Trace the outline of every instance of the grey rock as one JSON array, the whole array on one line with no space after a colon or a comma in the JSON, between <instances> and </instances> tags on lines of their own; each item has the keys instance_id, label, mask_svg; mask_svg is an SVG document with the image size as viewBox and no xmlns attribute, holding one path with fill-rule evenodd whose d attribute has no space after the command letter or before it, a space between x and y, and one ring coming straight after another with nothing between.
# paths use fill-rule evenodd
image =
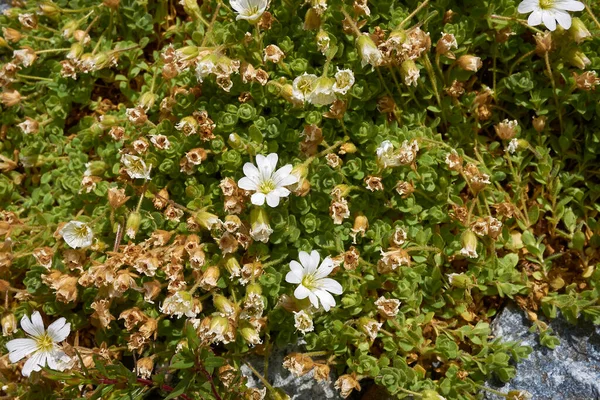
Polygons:
<instances>
[{"instance_id":1,"label":"grey rock","mask_svg":"<svg viewBox=\"0 0 600 400\"><path fill-rule=\"evenodd\" d=\"M510 390L526 390L537 400L583 400L600 399L600 328L580 319L577 325L569 324L562 316L548 322L554 334L560 338L560 343L553 351L539 344L538 334L529 332L531 323L520 309L514 305L508 305L491 324L494 334L506 341L517 341L532 348L532 352L527 359L518 364L516 377L506 384L495 382L487 382L489 386L506 393ZM501 397L486 393L485 398L489 400L501 399Z\"/></svg>"},{"instance_id":2,"label":"grey rock","mask_svg":"<svg viewBox=\"0 0 600 400\"><path fill-rule=\"evenodd\" d=\"M276 388L280 388L288 394L292 400L342 400L337 391L334 387L333 383L336 378L331 373L331 380L328 382L317 382L313 377L313 371L301 377L296 377L282 366L284 357L290 353L303 351L301 347L290 346L283 349L274 349L269 357L268 374L267 379L272 386ZM248 377L248 386L253 387L262 388L263 386L260 381L247 366L242 365L241 370L244 376ZM258 372L263 373L264 369L264 358L260 357L253 357L248 360Z\"/></svg>"}]
</instances>

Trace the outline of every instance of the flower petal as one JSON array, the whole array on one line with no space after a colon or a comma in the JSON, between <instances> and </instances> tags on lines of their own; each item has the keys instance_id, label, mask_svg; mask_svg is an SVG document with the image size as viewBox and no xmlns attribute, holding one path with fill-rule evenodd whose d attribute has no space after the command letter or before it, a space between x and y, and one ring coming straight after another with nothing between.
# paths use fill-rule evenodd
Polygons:
<instances>
[{"instance_id":1,"label":"flower petal","mask_svg":"<svg viewBox=\"0 0 600 400\"><path fill-rule=\"evenodd\" d=\"M65 340L68 336L70 332L70 323L66 323L66 318L60 318L48 326L47 332L54 342L61 342Z\"/></svg>"},{"instance_id":2,"label":"flower petal","mask_svg":"<svg viewBox=\"0 0 600 400\"><path fill-rule=\"evenodd\" d=\"M278 194L274 191L270 191L266 196L266 200L268 205L273 208L278 206L280 202L280 198Z\"/></svg>"},{"instance_id":3,"label":"flower petal","mask_svg":"<svg viewBox=\"0 0 600 400\"><path fill-rule=\"evenodd\" d=\"M518 8L518 12L521 13L526 14L524 13L529 13L537 9L539 9L539 1L537 0L525 0L519 4Z\"/></svg>"},{"instance_id":4,"label":"flower petal","mask_svg":"<svg viewBox=\"0 0 600 400\"><path fill-rule=\"evenodd\" d=\"M321 263L315 274L315 278L318 279L324 278L330 274L335 267L333 263L333 260L328 255Z\"/></svg>"},{"instance_id":5,"label":"flower petal","mask_svg":"<svg viewBox=\"0 0 600 400\"><path fill-rule=\"evenodd\" d=\"M572 21L571 17L567 12L559 10L554 10L553 14L558 23L563 29L567 30L571 27Z\"/></svg>"},{"instance_id":6,"label":"flower petal","mask_svg":"<svg viewBox=\"0 0 600 400\"><path fill-rule=\"evenodd\" d=\"M304 276L305 269L304 268L300 263L294 260L291 260L289 264L290 270L297 276L301 278Z\"/></svg>"},{"instance_id":7,"label":"flower petal","mask_svg":"<svg viewBox=\"0 0 600 400\"><path fill-rule=\"evenodd\" d=\"M12 363L16 363L22 359L26 356L36 351L37 347L37 344L35 340L30 338L21 338L19 339L14 339L6 343L6 346L9 352L9 359Z\"/></svg>"},{"instance_id":8,"label":"flower petal","mask_svg":"<svg viewBox=\"0 0 600 400\"><path fill-rule=\"evenodd\" d=\"M27 360L22 369L22 375L28 377L32 371L40 371L42 367L46 364L47 353L45 352L39 351L35 353Z\"/></svg>"},{"instance_id":9,"label":"flower petal","mask_svg":"<svg viewBox=\"0 0 600 400\"><path fill-rule=\"evenodd\" d=\"M257 167L251 163L247 162L248 163L245 163L243 167L243 171L246 177L257 179L260 175L259 171Z\"/></svg>"},{"instance_id":10,"label":"flower petal","mask_svg":"<svg viewBox=\"0 0 600 400\"><path fill-rule=\"evenodd\" d=\"M275 182L276 186L284 186L280 184L280 182L290 176L290 174L293 168L291 164L287 164L275 171L272 177L273 181Z\"/></svg>"},{"instance_id":11,"label":"flower petal","mask_svg":"<svg viewBox=\"0 0 600 400\"><path fill-rule=\"evenodd\" d=\"M314 291L314 292L321 302L322 307L325 311L329 311L332 306L333 308L336 304L335 300L331 294L326 291L318 289Z\"/></svg>"},{"instance_id":12,"label":"flower petal","mask_svg":"<svg viewBox=\"0 0 600 400\"><path fill-rule=\"evenodd\" d=\"M304 275L306 275L311 263L310 255L306 252L304 251L300 251L299 254L299 260L304 269Z\"/></svg>"},{"instance_id":13,"label":"flower petal","mask_svg":"<svg viewBox=\"0 0 600 400\"><path fill-rule=\"evenodd\" d=\"M316 250L312 250L310 254L310 268L308 268L307 273L308 274L314 274L317 270L319 266L320 258L319 254Z\"/></svg>"},{"instance_id":14,"label":"flower petal","mask_svg":"<svg viewBox=\"0 0 600 400\"><path fill-rule=\"evenodd\" d=\"M531 26L536 26L542 23L542 11L540 10L535 10L529 15L528 20L528 24Z\"/></svg>"},{"instance_id":15,"label":"flower petal","mask_svg":"<svg viewBox=\"0 0 600 400\"><path fill-rule=\"evenodd\" d=\"M258 190L259 185L258 184L256 178L246 177L242 177L238 182L238 187L245 190Z\"/></svg>"},{"instance_id":16,"label":"flower petal","mask_svg":"<svg viewBox=\"0 0 600 400\"><path fill-rule=\"evenodd\" d=\"M295 289L294 294L294 296L298 299L300 300L304 299L310 295L311 293L311 291L303 285L301 284Z\"/></svg>"},{"instance_id":17,"label":"flower petal","mask_svg":"<svg viewBox=\"0 0 600 400\"><path fill-rule=\"evenodd\" d=\"M34 337L42 336L45 332L43 321L41 315L37 310L31 316L31 321L28 316L24 316L21 320L21 326L25 332Z\"/></svg>"},{"instance_id":18,"label":"flower petal","mask_svg":"<svg viewBox=\"0 0 600 400\"><path fill-rule=\"evenodd\" d=\"M319 281L319 289L325 290L334 294L335 294L339 295L343 293L343 289L340 283L333 279L329 278L324 278L320 280Z\"/></svg>"},{"instance_id":19,"label":"flower petal","mask_svg":"<svg viewBox=\"0 0 600 400\"><path fill-rule=\"evenodd\" d=\"M269 164L270 170L271 171L270 176L276 169L276 168L278 160L278 155L275 153L270 153L266 158Z\"/></svg>"},{"instance_id":20,"label":"flower petal","mask_svg":"<svg viewBox=\"0 0 600 400\"><path fill-rule=\"evenodd\" d=\"M551 31L555 31L556 29L556 21L554 16L553 13L546 11L542 11L542 20L547 29Z\"/></svg>"},{"instance_id":21,"label":"flower petal","mask_svg":"<svg viewBox=\"0 0 600 400\"><path fill-rule=\"evenodd\" d=\"M553 5L554 8L559 10L572 11L580 11L584 10L585 7L583 3L579 1L569 0L560 0L554 2Z\"/></svg>"},{"instance_id":22,"label":"flower petal","mask_svg":"<svg viewBox=\"0 0 600 400\"><path fill-rule=\"evenodd\" d=\"M264 204L266 196L262 193L257 192L257 193L252 194L251 199L251 203L255 205L261 206Z\"/></svg>"},{"instance_id":23,"label":"flower petal","mask_svg":"<svg viewBox=\"0 0 600 400\"><path fill-rule=\"evenodd\" d=\"M315 294L314 292L309 292L309 299L314 308L318 308L319 307L319 303L318 298Z\"/></svg>"}]
</instances>

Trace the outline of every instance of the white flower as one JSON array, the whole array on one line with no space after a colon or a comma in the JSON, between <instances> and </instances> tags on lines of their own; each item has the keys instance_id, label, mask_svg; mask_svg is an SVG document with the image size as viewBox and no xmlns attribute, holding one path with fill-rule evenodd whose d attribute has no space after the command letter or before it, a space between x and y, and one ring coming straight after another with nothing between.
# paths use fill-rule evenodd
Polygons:
<instances>
[{"instance_id":1,"label":"white flower","mask_svg":"<svg viewBox=\"0 0 600 400\"><path fill-rule=\"evenodd\" d=\"M516 152L518 148L518 140L516 139L512 139L509 143L507 147L507 151L511 154L512 154Z\"/></svg>"},{"instance_id":2,"label":"white flower","mask_svg":"<svg viewBox=\"0 0 600 400\"><path fill-rule=\"evenodd\" d=\"M91 246L93 238L93 232L91 228L86 224L82 222L78 221L70 221L63 226L59 232L62 236L66 243L72 248L85 248Z\"/></svg>"},{"instance_id":3,"label":"white flower","mask_svg":"<svg viewBox=\"0 0 600 400\"><path fill-rule=\"evenodd\" d=\"M337 73L335 75L335 79L336 81L333 86L333 91L340 94L345 95L347 92L353 85L355 81L355 78L353 74L353 71L349 69L345 69L341 70L338 69Z\"/></svg>"},{"instance_id":4,"label":"white flower","mask_svg":"<svg viewBox=\"0 0 600 400\"><path fill-rule=\"evenodd\" d=\"M292 93L293 97L303 102L308 99L313 90L313 84L318 77L316 75L304 73L304 74L295 78L293 82L293 91Z\"/></svg>"},{"instance_id":5,"label":"white flower","mask_svg":"<svg viewBox=\"0 0 600 400\"><path fill-rule=\"evenodd\" d=\"M335 306L336 302L331 293L339 295L343 292L342 286L336 281L327 277L335 267L331 257L326 257L319 266L320 257L319 253L314 250L309 254L300 250L299 255L300 263L294 260L290 262L290 269L285 278L288 283L299 284L294 292L294 296L298 299L304 299L308 297L311 303L315 308L319 308L319 300L325 311Z\"/></svg>"},{"instance_id":6,"label":"white flower","mask_svg":"<svg viewBox=\"0 0 600 400\"><path fill-rule=\"evenodd\" d=\"M256 166L251 163L246 163L243 167L243 171L246 176L239 180L238 186L244 190L255 191L251 198L252 204L262 206L265 202L271 207L278 207L281 198L289 196L290 192L285 186L293 184L298 182L298 178L291 174L292 168L292 164L287 164L275 171L278 158L277 153L272 153L265 157L260 154L256 156Z\"/></svg>"},{"instance_id":7,"label":"white flower","mask_svg":"<svg viewBox=\"0 0 600 400\"><path fill-rule=\"evenodd\" d=\"M336 99L335 93L333 89L335 82L333 79L323 76L318 78L314 81L312 85L312 89L307 99L308 102L314 105L319 106L328 105L334 102Z\"/></svg>"},{"instance_id":8,"label":"white flower","mask_svg":"<svg viewBox=\"0 0 600 400\"><path fill-rule=\"evenodd\" d=\"M391 141L385 139L376 150L377 158L379 164L384 168L388 167L399 166L400 162L397 155L394 151L394 147Z\"/></svg>"},{"instance_id":9,"label":"white flower","mask_svg":"<svg viewBox=\"0 0 600 400\"><path fill-rule=\"evenodd\" d=\"M383 54L377 47L371 38L366 34L362 34L357 40L357 44L358 48L361 58L361 62L362 68L368 64L372 65L374 67L378 66L382 63L383 59Z\"/></svg>"},{"instance_id":10,"label":"white flower","mask_svg":"<svg viewBox=\"0 0 600 400\"><path fill-rule=\"evenodd\" d=\"M198 304L189 292L182 290L166 297L163 303L160 307L160 311L168 315L173 315L180 319L184 315L189 318L195 318L201 310Z\"/></svg>"},{"instance_id":11,"label":"white flower","mask_svg":"<svg viewBox=\"0 0 600 400\"><path fill-rule=\"evenodd\" d=\"M271 228L269 224L263 223L259 223L254 225L253 225L249 233L253 240L260 241L260 242L267 243L271 234L273 233L273 229Z\"/></svg>"},{"instance_id":12,"label":"white flower","mask_svg":"<svg viewBox=\"0 0 600 400\"><path fill-rule=\"evenodd\" d=\"M121 161L124 165L127 173L132 179L137 179L135 178L150 180L151 166L147 166L143 159L137 156L126 154L121 156Z\"/></svg>"},{"instance_id":13,"label":"white flower","mask_svg":"<svg viewBox=\"0 0 600 400\"><path fill-rule=\"evenodd\" d=\"M66 369L71 360L60 348L57 343L65 340L68 336L70 332L70 323L66 323L65 318L60 318L48 326L46 331L41 315L36 311L31 315L31 320L25 315L21 321L21 327L29 336L29 338L14 339L8 342L6 346L9 352L9 358L12 363L16 363L30 354L30 358L25 363L22 369L23 376L29 376L32 371L40 371L42 367L47 366L52 369L62 371Z\"/></svg>"},{"instance_id":14,"label":"white flower","mask_svg":"<svg viewBox=\"0 0 600 400\"><path fill-rule=\"evenodd\" d=\"M294 321L295 321L294 325L296 329L305 334L314 330L314 326L312 318L305 310L302 310L298 312L293 311L294 317Z\"/></svg>"},{"instance_id":15,"label":"white flower","mask_svg":"<svg viewBox=\"0 0 600 400\"><path fill-rule=\"evenodd\" d=\"M250 23L256 23L260 19L262 15L266 10L269 4L268 0L229 0L232 7L238 14L236 20L242 19L246 20Z\"/></svg>"},{"instance_id":16,"label":"white flower","mask_svg":"<svg viewBox=\"0 0 600 400\"><path fill-rule=\"evenodd\" d=\"M556 30L556 21L563 29L570 29L572 21L571 17L567 11L582 11L585 7L582 2L573 0L523 0L518 7L518 13L530 13L528 20L529 26L535 26L542 23L551 31Z\"/></svg>"}]
</instances>

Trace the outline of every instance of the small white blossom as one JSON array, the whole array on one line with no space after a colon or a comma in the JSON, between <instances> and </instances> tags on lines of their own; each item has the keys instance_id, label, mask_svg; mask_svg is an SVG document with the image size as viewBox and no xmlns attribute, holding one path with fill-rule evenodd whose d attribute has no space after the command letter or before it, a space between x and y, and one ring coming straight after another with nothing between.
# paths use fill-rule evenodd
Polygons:
<instances>
[{"instance_id":1,"label":"small white blossom","mask_svg":"<svg viewBox=\"0 0 600 400\"><path fill-rule=\"evenodd\" d=\"M233 8L238 15L236 16L236 20L240 20L242 19L246 20L250 23L254 23L258 22L261 17L266 10L268 6L269 2L268 0L230 0L231 7Z\"/></svg>"},{"instance_id":2,"label":"small white blossom","mask_svg":"<svg viewBox=\"0 0 600 400\"><path fill-rule=\"evenodd\" d=\"M245 163L243 169L245 176L239 180L238 185L241 189L254 191L251 197L252 204L262 206L265 202L271 207L278 207L280 199L289 196L290 192L285 186L291 185L298 182L298 178L291 174L292 168L292 164L287 164L275 171L278 159L278 155L274 152L265 157L260 154L256 156L256 166L251 163Z\"/></svg>"},{"instance_id":3,"label":"small white blossom","mask_svg":"<svg viewBox=\"0 0 600 400\"><path fill-rule=\"evenodd\" d=\"M509 143L507 147L507 151L511 154L512 154L516 152L518 148L518 140L516 139L512 139Z\"/></svg>"},{"instance_id":4,"label":"small white blossom","mask_svg":"<svg viewBox=\"0 0 600 400\"><path fill-rule=\"evenodd\" d=\"M314 250L309 254L303 251L299 251L299 257L300 263L294 260L290 262L290 272L288 272L285 279L289 283L300 285L294 290L294 296L298 299L304 299L308 297L312 305L317 309L320 302L324 310L328 311L337 304L331 293L339 295L343 292L342 286L336 281L327 277L333 270L335 266L331 258L327 256L319 266L320 256L318 252Z\"/></svg>"},{"instance_id":5,"label":"small white blossom","mask_svg":"<svg viewBox=\"0 0 600 400\"><path fill-rule=\"evenodd\" d=\"M585 7L582 2L573 0L523 0L518 7L518 12L524 14L531 13L528 18L528 23L531 27L542 23L551 31L556 30L556 22L567 31L571 26L572 20L570 14L566 11L582 11Z\"/></svg>"},{"instance_id":6,"label":"small white blossom","mask_svg":"<svg viewBox=\"0 0 600 400\"><path fill-rule=\"evenodd\" d=\"M9 360L14 364L29 355L29 359L25 363L22 370L23 376L29 376L32 371L40 371L42 367L47 366L52 369L62 371L67 368L71 360L57 344L65 340L68 336L70 332L70 323L66 323L65 318L60 318L49 325L46 331L40 312L35 311L30 318L25 315L21 320L21 328L30 336L26 338L13 339L6 344L9 354Z\"/></svg>"},{"instance_id":7,"label":"small white blossom","mask_svg":"<svg viewBox=\"0 0 600 400\"><path fill-rule=\"evenodd\" d=\"M318 78L313 82L312 89L307 99L308 102L314 105L319 106L328 105L334 102L336 99L335 93L333 89L335 82L333 79L324 76Z\"/></svg>"},{"instance_id":8,"label":"small white blossom","mask_svg":"<svg viewBox=\"0 0 600 400\"><path fill-rule=\"evenodd\" d=\"M166 314L175 316L180 319L184 315L189 318L195 318L200 311L200 307L196 303L193 297L189 292L182 290L166 297L163 304L160 307L160 311Z\"/></svg>"},{"instance_id":9,"label":"small white blossom","mask_svg":"<svg viewBox=\"0 0 600 400\"><path fill-rule=\"evenodd\" d=\"M147 166L143 159L137 156L127 154L123 154L120 161L124 164L127 174L133 179L143 179L150 180L151 166Z\"/></svg>"},{"instance_id":10,"label":"small white blossom","mask_svg":"<svg viewBox=\"0 0 600 400\"><path fill-rule=\"evenodd\" d=\"M389 167L399 166L400 164L399 158L397 156L394 151L394 146L391 141L385 139L376 150L377 158L379 164L384 168Z\"/></svg>"},{"instance_id":11,"label":"small white blossom","mask_svg":"<svg viewBox=\"0 0 600 400\"><path fill-rule=\"evenodd\" d=\"M91 246L93 238L93 232L91 228L86 224L82 222L78 221L70 221L63 226L59 233L60 233L67 244L72 248L85 248Z\"/></svg>"},{"instance_id":12,"label":"small white blossom","mask_svg":"<svg viewBox=\"0 0 600 400\"><path fill-rule=\"evenodd\" d=\"M293 89L293 97L302 102L307 101L311 94L313 90L313 84L318 78L316 75L304 73L304 74L295 78L292 85Z\"/></svg>"},{"instance_id":13,"label":"small white blossom","mask_svg":"<svg viewBox=\"0 0 600 400\"><path fill-rule=\"evenodd\" d=\"M314 330L314 326L312 318L305 310L302 310L298 312L294 312L294 321L295 321L294 325L296 329L305 334Z\"/></svg>"},{"instance_id":14,"label":"small white blossom","mask_svg":"<svg viewBox=\"0 0 600 400\"><path fill-rule=\"evenodd\" d=\"M335 75L335 82L333 86L333 91L340 94L345 95L351 88L355 82L355 78L352 70L348 69L338 70Z\"/></svg>"}]
</instances>

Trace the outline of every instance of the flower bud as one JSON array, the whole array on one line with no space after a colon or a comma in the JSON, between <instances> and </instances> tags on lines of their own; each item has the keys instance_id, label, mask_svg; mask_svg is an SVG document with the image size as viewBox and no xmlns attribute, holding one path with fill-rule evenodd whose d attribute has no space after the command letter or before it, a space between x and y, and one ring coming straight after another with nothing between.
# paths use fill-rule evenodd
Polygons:
<instances>
[{"instance_id":1,"label":"flower bud","mask_svg":"<svg viewBox=\"0 0 600 400\"><path fill-rule=\"evenodd\" d=\"M226 259L225 263L225 267L232 277L239 276L240 276L241 272L241 267L238 260L233 256L228 256Z\"/></svg>"},{"instance_id":2,"label":"flower bud","mask_svg":"<svg viewBox=\"0 0 600 400\"><path fill-rule=\"evenodd\" d=\"M213 304L216 309L225 316L234 316L237 314L238 306L234 303L224 296L216 293L213 297Z\"/></svg>"},{"instance_id":3,"label":"flower bud","mask_svg":"<svg viewBox=\"0 0 600 400\"><path fill-rule=\"evenodd\" d=\"M73 37L76 41L85 46L86 45L92 40L87 32L83 30L78 29L80 30L75 30L73 33Z\"/></svg>"},{"instance_id":4,"label":"flower bud","mask_svg":"<svg viewBox=\"0 0 600 400\"><path fill-rule=\"evenodd\" d=\"M9 48L9 46L7 42L4 38L0 36L0 48L6 47L4 48Z\"/></svg>"},{"instance_id":5,"label":"flower bud","mask_svg":"<svg viewBox=\"0 0 600 400\"><path fill-rule=\"evenodd\" d=\"M452 273L447 275L448 280L451 286L459 288L464 288L462 289L469 287L472 283L472 282L471 278L467 275L463 274Z\"/></svg>"},{"instance_id":6,"label":"flower bud","mask_svg":"<svg viewBox=\"0 0 600 400\"><path fill-rule=\"evenodd\" d=\"M215 288L217 285L218 280L220 276L220 269L216 266L209 266L203 274L201 278L199 283L200 287L206 291L209 291Z\"/></svg>"},{"instance_id":7,"label":"flower bud","mask_svg":"<svg viewBox=\"0 0 600 400\"><path fill-rule=\"evenodd\" d=\"M93 162L86 163L86 170L84 174L90 176L102 176L106 170L107 166L105 162L103 161L91 161Z\"/></svg>"},{"instance_id":8,"label":"flower bud","mask_svg":"<svg viewBox=\"0 0 600 400\"><path fill-rule=\"evenodd\" d=\"M16 90L12 89L8 89L0 93L0 102L6 107L11 107L20 104L22 97L20 93Z\"/></svg>"},{"instance_id":9,"label":"flower bud","mask_svg":"<svg viewBox=\"0 0 600 400\"><path fill-rule=\"evenodd\" d=\"M12 28L8 28L4 27L2 29L3 35L6 40L7 41L13 43L20 41L23 36L18 30Z\"/></svg>"},{"instance_id":10,"label":"flower bud","mask_svg":"<svg viewBox=\"0 0 600 400\"><path fill-rule=\"evenodd\" d=\"M467 230L462 234L461 239L462 246L461 252L460 250L461 255L471 258L478 258L477 247L478 239L474 232Z\"/></svg>"},{"instance_id":11,"label":"flower bud","mask_svg":"<svg viewBox=\"0 0 600 400\"><path fill-rule=\"evenodd\" d=\"M127 236L133 239L135 238L141 222L141 214L137 211L133 211L135 212L131 212L127 220L126 225L126 232Z\"/></svg>"},{"instance_id":12,"label":"flower bud","mask_svg":"<svg viewBox=\"0 0 600 400\"><path fill-rule=\"evenodd\" d=\"M539 133L541 133L544 129L546 125L547 117L545 116L536 116L538 117L533 117L533 126L535 130Z\"/></svg>"},{"instance_id":13,"label":"flower bud","mask_svg":"<svg viewBox=\"0 0 600 400\"><path fill-rule=\"evenodd\" d=\"M573 50L568 54L567 58L566 58L569 63L575 67L582 69L585 69L589 64L590 66L591 62L587 56L581 51L577 50Z\"/></svg>"},{"instance_id":14,"label":"flower bud","mask_svg":"<svg viewBox=\"0 0 600 400\"><path fill-rule=\"evenodd\" d=\"M2 335L6 337L11 335L17 331L17 321L15 315L12 313L7 312L3 314L1 319L2 331Z\"/></svg>"},{"instance_id":15,"label":"flower bud","mask_svg":"<svg viewBox=\"0 0 600 400\"><path fill-rule=\"evenodd\" d=\"M315 9L311 7L306 13L303 28L305 30L315 30L319 28L321 24L321 18L319 14Z\"/></svg>"},{"instance_id":16,"label":"flower bud","mask_svg":"<svg viewBox=\"0 0 600 400\"><path fill-rule=\"evenodd\" d=\"M587 38L592 36L591 34L581 19L576 17L572 19L572 24L568 32L571 37L576 43L580 43Z\"/></svg>"},{"instance_id":17,"label":"flower bud","mask_svg":"<svg viewBox=\"0 0 600 400\"><path fill-rule=\"evenodd\" d=\"M258 283L249 283L246 288L246 298L247 298L251 295L255 294L260 295L262 294L262 288L260 284Z\"/></svg>"},{"instance_id":18,"label":"flower bud","mask_svg":"<svg viewBox=\"0 0 600 400\"><path fill-rule=\"evenodd\" d=\"M361 58L361 64L363 67L368 64L372 65L373 67L377 67L382 63L383 59L383 55L377 47L369 35L363 34L358 38L356 42Z\"/></svg>"},{"instance_id":19,"label":"flower bud","mask_svg":"<svg viewBox=\"0 0 600 400\"><path fill-rule=\"evenodd\" d=\"M195 46L186 46L181 48L176 51L178 59L181 61L189 61L194 59L198 57L199 53L199 48ZM193 1L195 0L190 0Z\"/></svg>"},{"instance_id":20,"label":"flower bud","mask_svg":"<svg viewBox=\"0 0 600 400\"><path fill-rule=\"evenodd\" d=\"M400 69L400 73L402 78L404 82L407 86L417 86L418 79L420 75L420 72L416 65L414 61L410 59L408 59L401 63Z\"/></svg>"},{"instance_id":21,"label":"flower bud","mask_svg":"<svg viewBox=\"0 0 600 400\"><path fill-rule=\"evenodd\" d=\"M229 328L229 322L227 318L219 316L218 316L211 318L209 331L217 336L221 336L225 334L225 333Z\"/></svg>"},{"instance_id":22,"label":"flower bud","mask_svg":"<svg viewBox=\"0 0 600 400\"><path fill-rule=\"evenodd\" d=\"M475 56L469 55L463 55L457 60L458 66L462 69L466 71L477 72L482 66L482 62L480 58Z\"/></svg>"},{"instance_id":23,"label":"flower bud","mask_svg":"<svg viewBox=\"0 0 600 400\"><path fill-rule=\"evenodd\" d=\"M201 13L200 9L196 0L184 0L179 3L183 5L183 7L185 12L193 18L191 19L196 19L196 20L201 18Z\"/></svg>"},{"instance_id":24,"label":"flower bud","mask_svg":"<svg viewBox=\"0 0 600 400\"><path fill-rule=\"evenodd\" d=\"M239 149L244 149L245 146L241 137L236 133L231 133L228 138L228 144L234 149L241 150Z\"/></svg>"},{"instance_id":25,"label":"flower bud","mask_svg":"<svg viewBox=\"0 0 600 400\"><path fill-rule=\"evenodd\" d=\"M143 357L138 360L136 364L136 368L138 376L144 379L148 379L151 377L153 368L154 368L154 363L153 358L155 357Z\"/></svg>"},{"instance_id":26,"label":"flower bud","mask_svg":"<svg viewBox=\"0 0 600 400\"><path fill-rule=\"evenodd\" d=\"M535 35L536 47L535 51L539 55L543 55L548 52L552 49L552 39L551 32L546 32L544 33L538 33Z\"/></svg>"},{"instance_id":27,"label":"flower bud","mask_svg":"<svg viewBox=\"0 0 600 400\"><path fill-rule=\"evenodd\" d=\"M201 226L207 230L211 230L214 224L218 223L219 219L217 215L204 211L198 211L194 216L195 221Z\"/></svg>"},{"instance_id":28,"label":"flower bud","mask_svg":"<svg viewBox=\"0 0 600 400\"><path fill-rule=\"evenodd\" d=\"M43 14L48 17L52 18L57 16L60 15L61 11L60 7L50 1L45 1L40 4L39 3L39 8L42 14Z\"/></svg>"},{"instance_id":29,"label":"flower bud","mask_svg":"<svg viewBox=\"0 0 600 400\"><path fill-rule=\"evenodd\" d=\"M357 149L357 148L353 143L347 142L345 143L343 143L340 147L339 153L343 155L344 154L352 154L356 153Z\"/></svg>"},{"instance_id":30,"label":"flower bud","mask_svg":"<svg viewBox=\"0 0 600 400\"><path fill-rule=\"evenodd\" d=\"M146 92L140 96L138 103L138 105L147 111L153 106L157 98L156 94L150 92Z\"/></svg>"},{"instance_id":31,"label":"flower bud","mask_svg":"<svg viewBox=\"0 0 600 400\"><path fill-rule=\"evenodd\" d=\"M403 44L407 41L408 37L404 29L399 28L394 30L390 33L388 40L392 42L395 46L399 47L398 46Z\"/></svg>"},{"instance_id":32,"label":"flower bud","mask_svg":"<svg viewBox=\"0 0 600 400\"><path fill-rule=\"evenodd\" d=\"M244 339L250 345L252 346L263 343L256 328L246 320L241 320L238 327L239 331Z\"/></svg>"},{"instance_id":33,"label":"flower bud","mask_svg":"<svg viewBox=\"0 0 600 400\"><path fill-rule=\"evenodd\" d=\"M78 42L72 44L70 49L66 56L67 59L79 59L83 53L84 52L84 48L82 44Z\"/></svg>"},{"instance_id":34,"label":"flower bud","mask_svg":"<svg viewBox=\"0 0 600 400\"><path fill-rule=\"evenodd\" d=\"M251 222L251 227L250 234L253 239L260 242L267 243L271 234L273 233L273 229L270 227L267 212L261 207L254 207L251 212L250 220Z\"/></svg>"},{"instance_id":35,"label":"flower bud","mask_svg":"<svg viewBox=\"0 0 600 400\"><path fill-rule=\"evenodd\" d=\"M335 186L331 192L331 196L339 198L345 197L349 194L351 189L348 185L344 184L340 184Z\"/></svg>"}]
</instances>

